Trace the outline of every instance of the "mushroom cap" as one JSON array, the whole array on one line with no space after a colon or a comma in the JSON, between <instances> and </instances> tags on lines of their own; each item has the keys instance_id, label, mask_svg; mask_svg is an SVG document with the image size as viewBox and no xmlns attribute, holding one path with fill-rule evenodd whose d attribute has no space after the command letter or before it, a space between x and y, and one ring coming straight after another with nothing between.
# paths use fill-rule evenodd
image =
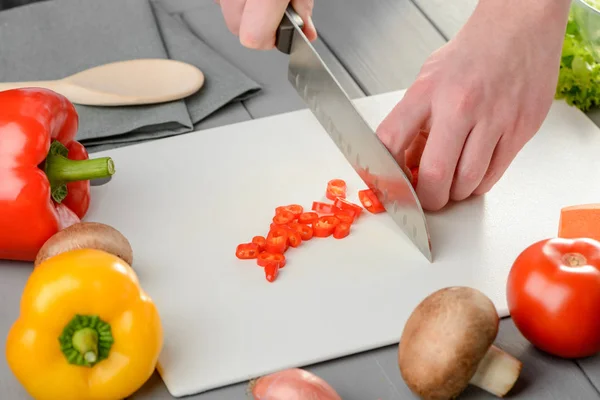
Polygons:
<instances>
[{"instance_id":1,"label":"mushroom cap","mask_svg":"<svg viewBox=\"0 0 600 400\"><path fill-rule=\"evenodd\" d=\"M436 291L424 299L414 310L405 325L399 345L398 360L400 372L406 384L412 391L423 399L435 400L450 399L456 397L466 388L477 369L479 363L493 343L498 333L499 319L496 308L490 299L480 291L467 287L450 287Z\"/></svg>"}]
</instances>

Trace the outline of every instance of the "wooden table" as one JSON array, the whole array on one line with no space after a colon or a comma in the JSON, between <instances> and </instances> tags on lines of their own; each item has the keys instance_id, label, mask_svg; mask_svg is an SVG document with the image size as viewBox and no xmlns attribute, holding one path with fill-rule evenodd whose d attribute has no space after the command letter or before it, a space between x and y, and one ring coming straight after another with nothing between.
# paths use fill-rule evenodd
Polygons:
<instances>
[{"instance_id":1,"label":"wooden table","mask_svg":"<svg viewBox=\"0 0 600 400\"><path fill-rule=\"evenodd\" d=\"M315 46L354 98L406 88L411 84L428 55L441 46L459 30L474 8L477 0L316 0L314 19L321 36ZM190 27L214 48L262 85L264 89L262 94L243 103L229 106L199 124L198 130L304 108L303 104L286 79L287 59L277 52L257 52L242 48L235 37L229 34L213 0L161 0L171 12L181 14ZM600 356L574 361L553 358L534 349L519 333L510 319L503 319L496 344L522 360L524 365L521 377L510 398L533 400L590 400L600 398ZM345 400L405 400L415 398L402 381L396 362L396 345L312 366L307 368L327 380ZM5 334L12 322L19 294L28 276L28 270L0 271L0 333ZM2 398L17 400L28 398L10 372L3 357L0 363L0 391ZM245 382L188 398L200 400L236 400L245 398ZM172 399L156 373L132 399ZM492 399L495 398L476 388L469 388L460 399ZM596 123L600 123L600 113L591 111L590 116Z\"/></svg>"}]
</instances>

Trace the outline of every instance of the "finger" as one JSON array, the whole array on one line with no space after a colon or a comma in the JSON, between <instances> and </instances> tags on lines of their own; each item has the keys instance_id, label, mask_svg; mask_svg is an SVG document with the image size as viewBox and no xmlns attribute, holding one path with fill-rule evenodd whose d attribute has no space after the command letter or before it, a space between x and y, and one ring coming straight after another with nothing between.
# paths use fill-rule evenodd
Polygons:
<instances>
[{"instance_id":1,"label":"finger","mask_svg":"<svg viewBox=\"0 0 600 400\"><path fill-rule=\"evenodd\" d=\"M432 128L420 161L419 172L419 183L417 189L417 193L423 207L432 211L437 211L447 204L456 167L467 137L473 126L470 120L445 112L433 116Z\"/></svg>"},{"instance_id":2,"label":"finger","mask_svg":"<svg viewBox=\"0 0 600 400\"><path fill-rule=\"evenodd\" d=\"M304 23L303 31L304 33L310 41L314 41L317 37L316 29L312 20L312 14L314 6L314 0L292 0L291 4L294 9L302 19Z\"/></svg>"},{"instance_id":3,"label":"finger","mask_svg":"<svg viewBox=\"0 0 600 400\"><path fill-rule=\"evenodd\" d=\"M240 26L240 42L246 47L254 49L266 50L274 47L275 43L276 31L283 17L288 1L286 0L247 0L246 4L244 8L244 12Z\"/></svg>"},{"instance_id":4,"label":"finger","mask_svg":"<svg viewBox=\"0 0 600 400\"><path fill-rule=\"evenodd\" d=\"M429 117L430 103L417 96L413 96L409 89L400 101L384 119L377 128L376 132L378 137L394 157L399 165L406 170L405 153L420 132L422 126L426 124Z\"/></svg>"},{"instance_id":5,"label":"finger","mask_svg":"<svg viewBox=\"0 0 600 400\"><path fill-rule=\"evenodd\" d=\"M495 149L501 135L501 130L493 127L489 123L481 122L476 125L468 136L461 154L452 184L450 196L453 201L461 201L469 197L481 182L490 164Z\"/></svg>"},{"instance_id":6,"label":"finger","mask_svg":"<svg viewBox=\"0 0 600 400\"><path fill-rule=\"evenodd\" d=\"M490 163L482 181L474 191L473 194L480 195L487 193L499 180L503 175L518 153L520 148L521 147L513 146L505 134L500 139L495 149Z\"/></svg>"},{"instance_id":7,"label":"finger","mask_svg":"<svg viewBox=\"0 0 600 400\"><path fill-rule=\"evenodd\" d=\"M225 22L228 28L234 35L238 36L243 13L246 0L221 0L219 3L221 7Z\"/></svg>"}]
</instances>

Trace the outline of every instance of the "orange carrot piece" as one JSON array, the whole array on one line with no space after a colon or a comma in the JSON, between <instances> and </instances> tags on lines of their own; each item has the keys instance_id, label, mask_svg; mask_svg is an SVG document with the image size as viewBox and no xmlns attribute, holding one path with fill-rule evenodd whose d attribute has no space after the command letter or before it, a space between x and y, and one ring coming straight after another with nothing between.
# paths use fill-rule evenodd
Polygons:
<instances>
[{"instance_id":1,"label":"orange carrot piece","mask_svg":"<svg viewBox=\"0 0 600 400\"><path fill-rule=\"evenodd\" d=\"M558 236L562 238L580 238L582 237L594 239L600 241L600 203L594 204L585 204L565 207L561 209L558 232Z\"/></svg>"}]
</instances>

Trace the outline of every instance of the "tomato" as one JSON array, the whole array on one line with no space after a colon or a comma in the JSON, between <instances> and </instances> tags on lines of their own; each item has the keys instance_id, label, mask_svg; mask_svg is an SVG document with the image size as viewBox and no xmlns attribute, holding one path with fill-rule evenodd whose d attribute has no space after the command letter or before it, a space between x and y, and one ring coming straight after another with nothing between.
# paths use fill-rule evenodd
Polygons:
<instances>
[{"instance_id":1,"label":"tomato","mask_svg":"<svg viewBox=\"0 0 600 400\"><path fill-rule=\"evenodd\" d=\"M236 257L240 259L252 259L257 258L260 251L258 244L252 243L244 243L238 245L236 249Z\"/></svg>"},{"instance_id":2,"label":"tomato","mask_svg":"<svg viewBox=\"0 0 600 400\"><path fill-rule=\"evenodd\" d=\"M526 339L539 349L559 357L568 358L577 358L590 356L600 352L600 242L587 238L573 239L554 238L540 241L526 248L515 260L509 274L507 284L507 301L510 314L516 326Z\"/></svg>"},{"instance_id":3,"label":"tomato","mask_svg":"<svg viewBox=\"0 0 600 400\"><path fill-rule=\"evenodd\" d=\"M266 240L265 251L272 253L283 253L287 250L288 246L288 228L282 227L277 227L272 229L267 236Z\"/></svg>"},{"instance_id":4,"label":"tomato","mask_svg":"<svg viewBox=\"0 0 600 400\"><path fill-rule=\"evenodd\" d=\"M345 181L341 179L332 179L327 183L326 196L329 200L334 200L339 197L344 198L346 197L347 186Z\"/></svg>"},{"instance_id":5,"label":"tomato","mask_svg":"<svg viewBox=\"0 0 600 400\"><path fill-rule=\"evenodd\" d=\"M337 239L341 239L346 237L348 236L350 232L351 224L343 222L340 222L335 228L333 233L333 237Z\"/></svg>"},{"instance_id":6,"label":"tomato","mask_svg":"<svg viewBox=\"0 0 600 400\"><path fill-rule=\"evenodd\" d=\"M330 236L333 232L335 228L340 222L338 218L332 215L327 215L329 216L324 216L319 218L313 225L313 236L318 237L326 237Z\"/></svg>"},{"instance_id":7,"label":"tomato","mask_svg":"<svg viewBox=\"0 0 600 400\"><path fill-rule=\"evenodd\" d=\"M312 210L318 213L323 214L328 214L332 213L333 209L333 204L326 203L320 202L313 202L312 206Z\"/></svg>"},{"instance_id":8,"label":"tomato","mask_svg":"<svg viewBox=\"0 0 600 400\"><path fill-rule=\"evenodd\" d=\"M266 238L262 236L256 236L252 238L252 243L257 244L259 248L259 252L264 251L266 244Z\"/></svg>"},{"instance_id":9,"label":"tomato","mask_svg":"<svg viewBox=\"0 0 600 400\"><path fill-rule=\"evenodd\" d=\"M335 208L347 211L353 211L355 214L355 218L358 218L361 213L363 209L362 207L347 200L345 199L339 198L335 200L334 205Z\"/></svg>"},{"instance_id":10,"label":"tomato","mask_svg":"<svg viewBox=\"0 0 600 400\"><path fill-rule=\"evenodd\" d=\"M280 206L276 208L276 214L280 214L284 211L291 212L294 216L296 219L304 211L302 206L298 204L289 204L291 205L284 206Z\"/></svg>"},{"instance_id":11,"label":"tomato","mask_svg":"<svg viewBox=\"0 0 600 400\"><path fill-rule=\"evenodd\" d=\"M281 210L280 212L275 215L272 219L273 223L280 225L287 224L294 221L296 217L295 216L291 211L285 210Z\"/></svg>"},{"instance_id":12,"label":"tomato","mask_svg":"<svg viewBox=\"0 0 600 400\"><path fill-rule=\"evenodd\" d=\"M280 253L272 253L267 251L263 251L258 255L257 260L257 265L262 266L260 267L265 267L270 264L274 264L281 268L285 267L286 263L286 259L284 255Z\"/></svg>"},{"instance_id":13,"label":"tomato","mask_svg":"<svg viewBox=\"0 0 600 400\"><path fill-rule=\"evenodd\" d=\"M312 212L305 212L299 215L298 218L298 222L304 224L308 224L312 223L318 219L319 215L315 212L310 211Z\"/></svg>"},{"instance_id":14,"label":"tomato","mask_svg":"<svg viewBox=\"0 0 600 400\"><path fill-rule=\"evenodd\" d=\"M294 230L300 234L302 241L309 240L313 237L313 230L309 225L300 223L294 223L290 225L290 229Z\"/></svg>"},{"instance_id":15,"label":"tomato","mask_svg":"<svg viewBox=\"0 0 600 400\"><path fill-rule=\"evenodd\" d=\"M366 189L358 192L359 199L365 209L372 213L380 213L385 211L385 209L374 193L371 189Z\"/></svg>"}]
</instances>

